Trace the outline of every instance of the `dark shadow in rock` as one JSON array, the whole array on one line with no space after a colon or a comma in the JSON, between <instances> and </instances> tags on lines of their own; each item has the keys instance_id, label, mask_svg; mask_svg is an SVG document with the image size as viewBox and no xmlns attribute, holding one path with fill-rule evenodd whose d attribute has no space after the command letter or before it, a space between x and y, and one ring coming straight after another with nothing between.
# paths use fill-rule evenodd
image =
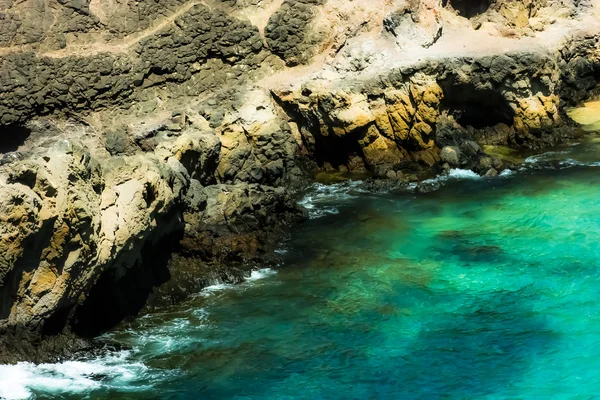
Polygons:
<instances>
[{"instance_id":1,"label":"dark shadow in rock","mask_svg":"<svg viewBox=\"0 0 600 400\"><path fill-rule=\"evenodd\" d=\"M19 147L23 145L30 135L31 131L30 129L20 125L15 125L1 126L0 124L0 154L12 152L17 151Z\"/></svg>"},{"instance_id":2,"label":"dark shadow in rock","mask_svg":"<svg viewBox=\"0 0 600 400\"><path fill-rule=\"evenodd\" d=\"M318 165L322 167L327 164L337 169L341 166L348 166L352 164L357 164L359 170L364 169L363 160L363 152L358 142L364 134L358 130L341 137L334 134L332 129L329 127L330 133L326 136L315 134L314 137L315 142L314 149L314 157Z\"/></svg>"},{"instance_id":3,"label":"dark shadow in rock","mask_svg":"<svg viewBox=\"0 0 600 400\"><path fill-rule=\"evenodd\" d=\"M551 93L550 88L538 77L533 77L535 78L531 78L531 89L532 93L540 93L545 96L549 96Z\"/></svg>"},{"instance_id":4,"label":"dark shadow in rock","mask_svg":"<svg viewBox=\"0 0 600 400\"><path fill-rule=\"evenodd\" d=\"M367 135L368 128L363 127L347 134L340 136L334 133L333 126L335 126L335 122L331 120L326 120L325 123L327 125L328 133L324 135L321 131L321 122L316 118L305 117L300 111L297 105L291 104L286 104L282 99L272 92L273 99L297 122L302 138L302 140L308 151L312 154L312 158L320 168L329 169L328 167L333 167L333 169L338 169L342 166L347 167L347 170L353 173L362 173L369 174L365 167L363 150L358 142ZM304 90L305 95L310 95L310 90Z\"/></svg>"},{"instance_id":5,"label":"dark shadow in rock","mask_svg":"<svg viewBox=\"0 0 600 400\"><path fill-rule=\"evenodd\" d=\"M460 16L467 18L471 18L483 13L487 11L490 6L490 0L444 0L443 4L445 7L448 3L455 10L459 13Z\"/></svg>"},{"instance_id":6,"label":"dark shadow in rock","mask_svg":"<svg viewBox=\"0 0 600 400\"><path fill-rule=\"evenodd\" d=\"M175 305L185 300L193 293L198 293L204 288L211 285L224 283L239 284L243 282L245 277L249 276L253 267L255 267L254 263L224 262L210 262L198 257L173 254L168 265L170 275L170 279L166 282L153 290L142 312L150 311L163 308L168 305Z\"/></svg>"},{"instance_id":7,"label":"dark shadow in rock","mask_svg":"<svg viewBox=\"0 0 600 400\"><path fill-rule=\"evenodd\" d=\"M137 315L144 307L154 288L169 280L170 276L168 265L171 255L183 237L183 229L182 222L177 215L167 214L161 219L153 237L146 239L141 248L141 257L131 265L127 262L130 255L124 254L115 264L112 268L108 268L100 277L87 296L83 304L76 309L71 324L72 332L83 337L94 337L111 328L123 320Z\"/></svg>"},{"instance_id":8,"label":"dark shadow in rock","mask_svg":"<svg viewBox=\"0 0 600 400\"><path fill-rule=\"evenodd\" d=\"M505 124L512 127L514 120L514 111L500 92L489 89L477 89L472 83L462 84L453 84L453 80L447 80L440 83L444 91L444 98L441 103L442 110L447 110L448 114L454 116L455 120L461 125L465 127L470 126L477 129L494 126L498 124Z\"/></svg>"}]
</instances>

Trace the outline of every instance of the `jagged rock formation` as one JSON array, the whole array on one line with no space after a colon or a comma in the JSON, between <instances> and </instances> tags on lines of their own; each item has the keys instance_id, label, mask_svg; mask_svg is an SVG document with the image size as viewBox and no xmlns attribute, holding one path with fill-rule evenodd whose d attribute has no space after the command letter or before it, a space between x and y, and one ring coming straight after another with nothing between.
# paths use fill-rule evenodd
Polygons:
<instances>
[{"instance_id":1,"label":"jagged rock formation","mask_svg":"<svg viewBox=\"0 0 600 400\"><path fill-rule=\"evenodd\" d=\"M396 0L277 0L135 1L61 0L56 2L0 0L0 185L0 332L6 336L32 340L70 330L90 336L151 304L174 301L214 279L238 280L246 262L262 259L271 239L304 215L294 201L294 193L316 169L359 172L408 182L458 166L493 176L508 164L483 152L479 144L544 147L577 133L564 111L567 104L588 98L600 79L600 25L597 4L576 1ZM44 355L25 347L18 357L44 359Z\"/></svg>"},{"instance_id":2,"label":"jagged rock formation","mask_svg":"<svg viewBox=\"0 0 600 400\"><path fill-rule=\"evenodd\" d=\"M0 263L2 329L12 334L57 334L68 323L76 333L89 335L111 326L127 315L135 315L144 305L153 288L170 279L169 258L176 247L181 255L174 263L186 268L186 264L233 263L257 259L268 243L269 234L302 219L304 214L282 187L284 180L301 173L296 164L298 147L294 138L279 126L264 125L264 120L276 120L274 104L259 104L260 112L241 109L239 124L228 126L233 131L217 135L211 128L201 131L183 115L173 117L167 126L152 127L133 136L110 130L105 138L92 128L76 124L58 125L44 119L29 125L35 144L18 163L9 159L2 169L1 180L4 190L0 201L4 223L0 229L2 256ZM222 276L212 274L208 265L206 275L196 277L196 288ZM97 295L96 286L107 289Z\"/></svg>"},{"instance_id":3,"label":"jagged rock formation","mask_svg":"<svg viewBox=\"0 0 600 400\"><path fill-rule=\"evenodd\" d=\"M561 105L561 99L579 100L594 87L598 71L593 60L597 53L597 40L582 38L570 46L582 54L574 58L569 50L552 55L545 53L513 53L475 58L449 58L442 62L426 62L418 66L400 67L372 78L344 74L339 77L344 83L330 77L312 79L290 90L274 92L277 99L297 123L305 144L321 166L358 172L369 170L382 177L389 177L403 170L417 171L421 167L431 167L440 162L439 152L443 146L454 146L472 139L483 144L496 144L531 147L551 146L564 139L569 132L557 128L564 127L566 121ZM582 62L587 66L581 68L575 66ZM352 93L347 91L346 85L353 87Z\"/></svg>"},{"instance_id":4,"label":"jagged rock formation","mask_svg":"<svg viewBox=\"0 0 600 400\"><path fill-rule=\"evenodd\" d=\"M326 34L323 30L313 29L311 25L317 11L316 6L324 4L324 0L284 0L280 8L269 18L269 22L265 28L265 36L266 42L273 53L278 55L289 65L295 65L305 63L314 55L314 47L323 41Z\"/></svg>"}]
</instances>

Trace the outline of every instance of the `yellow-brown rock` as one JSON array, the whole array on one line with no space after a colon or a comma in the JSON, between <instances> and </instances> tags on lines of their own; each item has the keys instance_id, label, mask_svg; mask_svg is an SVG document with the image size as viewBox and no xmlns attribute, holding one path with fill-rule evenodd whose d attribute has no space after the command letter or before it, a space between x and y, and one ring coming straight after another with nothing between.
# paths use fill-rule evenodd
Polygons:
<instances>
[{"instance_id":1,"label":"yellow-brown rock","mask_svg":"<svg viewBox=\"0 0 600 400\"><path fill-rule=\"evenodd\" d=\"M377 166L384 165L392 167L397 165L406 157L398 148L395 142L387 138L380 135L375 125L371 125L368 129L365 139L358 142L361 145L365 162L369 167L373 168Z\"/></svg>"}]
</instances>

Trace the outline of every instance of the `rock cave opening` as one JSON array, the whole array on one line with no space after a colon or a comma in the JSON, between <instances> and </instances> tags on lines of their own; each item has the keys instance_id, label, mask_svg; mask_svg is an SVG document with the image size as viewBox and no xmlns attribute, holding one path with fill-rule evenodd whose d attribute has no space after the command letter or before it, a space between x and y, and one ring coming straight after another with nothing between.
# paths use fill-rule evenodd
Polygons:
<instances>
[{"instance_id":1,"label":"rock cave opening","mask_svg":"<svg viewBox=\"0 0 600 400\"><path fill-rule=\"evenodd\" d=\"M0 137L2 138L0 141L0 154L3 154L16 151L19 147L23 145L30 135L32 130L24 126L16 124L12 125L6 125L4 126L0 125Z\"/></svg>"},{"instance_id":2,"label":"rock cave opening","mask_svg":"<svg viewBox=\"0 0 600 400\"><path fill-rule=\"evenodd\" d=\"M44 324L41 332L43 336L52 336L57 335L61 333L66 323L67 323L70 312L70 308L59 308L46 320Z\"/></svg>"},{"instance_id":3,"label":"rock cave opening","mask_svg":"<svg viewBox=\"0 0 600 400\"><path fill-rule=\"evenodd\" d=\"M315 150L314 154L315 160L320 167L329 164L336 169L342 166L347 166L352 159L362 159L362 150L358 142L360 135L355 132L342 137L335 135L332 131L327 137L319 134L314 134L315 142Z\"/></svg>"},{"instance_id":4,"label":"rock cave opening","mask_svg":"<svg viewBox=\"0 0 600 400\"><path fill-rule=\"evenodd\" d=\"M137 265L127 269L123 277L119 277L116 269L111 269L104 272L89 293L83 304L76 309L71 325L72 332L83 337L94 337L109 329L128 317L135 316L142 308L154 285L152 277L153 273L144 270L143 266Z\"/></svg>"},{"instance_id":5,"label":"rock cave opening","mask_svg":"<svg viewBox=\"0 0 600 400\"><path fill-rule=\"evenodd\" d=\"M491 4L491 0L444 0L443 6L447 6L448 5L458 12L459 15L466 18L472 18L487 11Z\"/></svg>"},{"instance_id":6,"label":"rock cave opening","mask_svg":"<svg viewBox=\"0 0 600 400\"><path fill-rule=\"evenodd\" d=\"M489 89L477 89L472 83L466 84L442 84L444 91L444 98L441 103L441 109L453 117L461 125L465 127L469 126L478 129L494 126L501 123L512 126L514 122L514 111L508 102L500 92Z\"/></svg>"},{"instance_id":7,"label":"rock cave opening","mask_svg":"<svg viewBox=\"0 0 600 400\"><path fill-rule=\"evenodd\" d=\"M83 337L94 337L110 329L125 319L138 315L143 308L156 287L164 283L170 279L169 263L172 254L176 249L183 236L183 225L166 229L172 231L153 240L146 240L141 249L141 259L131 265L130 257L125 255L123 260L117 262L115 267L106 269L89 292L84 302L76 308L70 323L71 332ZM182 223L177 216L173 216L176 225ZM171 216L167 215L164 219L168 220Z\"/></svg>"}]
</instances>

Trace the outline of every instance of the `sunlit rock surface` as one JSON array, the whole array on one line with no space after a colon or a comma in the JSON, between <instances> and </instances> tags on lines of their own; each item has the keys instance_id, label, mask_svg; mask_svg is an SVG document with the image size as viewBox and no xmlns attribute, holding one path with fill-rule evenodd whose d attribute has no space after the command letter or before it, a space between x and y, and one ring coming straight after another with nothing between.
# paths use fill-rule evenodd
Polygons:
<instances>
[{"instance_id":1,"label":"sunlit rock surface","mask_svg":"<svg viewBox=\"0 0 600 400\"><path fill-rule=\"evenodd\" d=\"M223 1L63 1L50 5L45 2L0 0L0 211L0 329L5 337L35 339L71 330L78 334L92 335L149 306L184 296L174 289L176 277L186 281L186 291L196 290L212 280L238 281L244 265L261 260L290 225L306 216L293 196L315 174L334 176L374 176L400 182L414 182L459 166L480 175L496 176L515 162L484 151L486 146L542 148L580 134L565 109L592 96L600 74L598 8L596 2L484 1L241 0ZM46 355L25 348L19 357L43 359ZM595 118L569 114L586 124ZM93 318L105 304L110 311ZM160 290L169 281L172 289Z\"/></svg>"}]
</instances>

